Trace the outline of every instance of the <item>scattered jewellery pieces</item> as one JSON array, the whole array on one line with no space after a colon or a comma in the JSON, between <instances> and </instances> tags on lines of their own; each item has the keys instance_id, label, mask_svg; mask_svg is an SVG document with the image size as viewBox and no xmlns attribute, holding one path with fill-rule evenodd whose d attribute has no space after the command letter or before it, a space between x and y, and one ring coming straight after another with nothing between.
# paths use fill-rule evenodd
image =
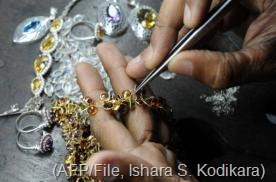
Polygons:
<instances>
[{"instance_id":1,"label":"scattered jewellery pieces","mask_svg":"<svg viewBox=\"0 0 276 182\"><path fill-rule=\"evenodd\" d=\"M205 99L205 102L213 104L212 105L212 111L218 116L224 115L228 115L233 113L235 109L235 107L234 107L237 101L237 99L236 95L239 91L240 87L232 87L232 88L225 89L227 90L216 91L213 95L209 96L204 95L200 96L201 99Z\"/></svg>"},{"instance_id":2,"label":"scattered jewellery pieces","mask_svg":"<svg viewBox=\"0 0 276 182\"><path fill-rule=\"evenodd\" d=\"M163 99L159 98L151 97L145 97L143 92L139 93L137 97L129 90L124 90L121 95L115 96L105 93L101 93L99 101L94 101L88 97L83 98L83 103L77 103L71 100L66 98L62 98L55 100L53 100L52 105L51 117L54 122L61 128L62 132L62 137L65 139L66 147L69 153L65 157L64 161L65 165L69 168L70 164L77 164L76 167L81 165L79 164L85 164L87 160L94 154L100 151L101 147L99 143L93 135L90 129L90 116L96 116L98 109L103 109L119 113L125 115L131 110L135 109L135 105L145 106L150 108L154 110L158 110L162 111L171 112L171 110ZM82 176L76 172L68 179L75 181L89 181L98 180L86 174L82 174ZM79 169L74 170L79 172Z\"/></svg>"},{"instance_id":3,"label":"scattered jewellery pieces","mask_svg":"<svg viewBox=\"0 0 276 182\"><path fill-rule=\"evenodd\" d=\"M62 136L65 141L66 145L66 149L70 152L65 156L64 160L64 164L69 168L70 164L78 164L75 166L80 166L80 164L85 164L88 158L100 150L100 145L92 134L90 130L90 124L89 115L83 103L76 103L68 99L63 98L52 101L52 118L62 130ZM70 180L77 181L91 181L94 179L85 174L81 177L77 172L70 176ZM78 169L74 171L79 171Z\"/></svg>"},{"instance_id":4,"label":"scattered jewellery pieces","mask_svg":"<svg viewBox=\"0 0 276 182\"><path fill-rule=\"evenodd\" d=\"M48 133L44 131L40 133L42 134L42 136L38 145L32 146L26 146L20 143L20 138L22 134L21 132L18 132L17 137L17 145L20 149L24 150L28 150L37 151L41 153L46 153L52 151L53 147L53 140L51 134ZM24 130L30 127L30 126L23 128Z\"/></svg>"}]
</instances>

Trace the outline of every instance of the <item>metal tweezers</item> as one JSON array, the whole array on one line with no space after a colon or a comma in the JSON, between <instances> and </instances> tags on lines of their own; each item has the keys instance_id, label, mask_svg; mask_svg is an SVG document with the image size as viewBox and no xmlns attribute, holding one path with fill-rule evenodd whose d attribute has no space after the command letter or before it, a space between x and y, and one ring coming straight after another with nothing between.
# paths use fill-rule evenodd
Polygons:
<instances>
[{"instance_id":1,"label":"metal tweezers","mask_svg":"<svg viewBox=\"0 0 276 182\"><path fill-rule=\"evenodd\" d=\"M216 26L233 6L235 4L236 0L223 0L209 12L202 24L196 28L190 30L172 49L165 58L163 62L156 68L149 73L145 78L135 89L135 94L139 91L152 80L162 72L166 70L166 67L173 58L181 51L185 49L190 49L200 40Z\"/></svg>"}]
</instances>

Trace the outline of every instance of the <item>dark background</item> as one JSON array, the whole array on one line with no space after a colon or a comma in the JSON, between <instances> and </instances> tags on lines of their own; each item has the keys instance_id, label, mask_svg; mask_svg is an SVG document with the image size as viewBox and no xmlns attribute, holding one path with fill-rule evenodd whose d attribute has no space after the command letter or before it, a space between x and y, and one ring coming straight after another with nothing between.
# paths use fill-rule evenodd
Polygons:
<instances>
[{"instance_id":1,"label":"dark background","mask_svg":"<svg viewBox=\"0 0 276 182\"><path fill-rule=\"evenodd\" d=\"M156 94L166 98L174 110L174 115L177 120L177 127L172 129L175 137L171 146L178 154L178 158L188 164L192 171L196 163L206 163L217 165L224 163L231 163L241 166L255 166L261 163L266 167L266 176L263 181L276 182L276 149L275 145L276 131L276 126L267 121L265 114L276 101L276 82L254 83L243 85L237 95L238 99L235 108L235 114L217 117L211 110L211 106L199 97L203 94L211 95L214 91L202 84L185 77L178 76L174 81L166 81L159 79L152 82L152 87ZM17 103L21 106L32 96L29 85L34 76L33 67L33 61L39 52L39 44L35 43L28 45L16 45L12 43L13 34L17 25L26 18L33 16L48 16L51 5L61 10L67 4L67 0L45 0L41 1L35 0L0 0L0 112L7 110L12 104ZM61 164L66 153L63 141L57 128L52 132L54 137L54 151L50 154L42 156L20 151L16 145L15 117L0 118L0 181L11 182L54 181L52 170L56 163ZM210 42L203 42L204 47L223 51L236 49L241 45L242 39L232 31L222 34L217 32ZM146 45L137 40L129 29L125 35L111 40L116 43L126 55L136 56ZM72 10L71 15L84 14L94 20L100 0L83 0ZM202 178L201 181L259 181L259 178L232 178ZM161 0L143 1L143 2L159 10ZM58 181L67 181L63 175Z\"/></svg>"}]
</instances>

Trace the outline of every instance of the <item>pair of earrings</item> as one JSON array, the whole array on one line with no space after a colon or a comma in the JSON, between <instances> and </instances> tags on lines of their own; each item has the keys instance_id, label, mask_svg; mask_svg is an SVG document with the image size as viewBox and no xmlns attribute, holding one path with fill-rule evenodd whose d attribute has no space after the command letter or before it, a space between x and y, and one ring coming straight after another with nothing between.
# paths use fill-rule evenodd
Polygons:
<instances>
[{"instance_id":1,"label":"pair of earrings","mask_svg":"<svg viewBox=\"0 0 276 182\"><path fill-rule=\"evenodd\" d=\"M30 111L22 113L16 120L17 138L17 145L20 149L37 151L43 153L50 152L53 148L53 139L50 133L44 131L43 129L52 127L54 123L52 119L52 117L50 111L45 108L41 109L43 110L34 111ZM20 138L21 138L23 134L31 134L39 132L42 135L40 139L39 144L33 145L35 146L24 145L20 142ZM34 116L38 117L41 123L36 126L31 125L21 126L24 119L28 119L27 116Z\"/></svg>"}]
</instances>

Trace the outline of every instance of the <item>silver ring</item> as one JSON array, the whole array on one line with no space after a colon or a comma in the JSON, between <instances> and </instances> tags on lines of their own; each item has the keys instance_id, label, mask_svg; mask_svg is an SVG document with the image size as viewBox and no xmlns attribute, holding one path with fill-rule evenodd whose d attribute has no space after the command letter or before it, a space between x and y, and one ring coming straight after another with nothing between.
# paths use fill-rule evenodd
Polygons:
<instances>
[{"instance_id":1,"label":"silver ring","mask_svg":"<svg viewBox=\"0 0 276 182\"><path fill-rule=\"evenodd\" d=\"M75 23L74 23L71 28L70 33L70 35L73 39L81 41L88 40L94 40L92 41L98 40L98 37L96 37L96 25L88 21L80 21ZM84 25L86 26L93 31L93 35L87 36L79 36L74 33L73 34L73 29L77 27L78 26L80 25Z\"/></svg>"},{"instance_id":2,"label":"silver ring","mask_svg":"<svg viewBox=\"0 0 276 182\"><path fill-rule=\"evenodd\" d=\"M42 132L42 136L40 140L39 144L32 146L26 146L22 145L19 141L20 137L22 134L23 133L18 132L17 137L17 142L16 142L18 147L21 149L26 150L30 150L37 151L43 153L50 152L53 148L53 140L51 134L48 133L44 131ZM32 127L33 126L30 126L23 128L26 129L30 127Z\"/></svg>"},{"instance_id":3,"label":"silver ring","mask_svg":"<svg viewBox=\"0 0 276 182\"><path fill-rule=\"evenodd\" d=\"M128 22L127 23L126 13L123 7L118 3L114 1L107 1L100 5L98 11L98 21L105 31L105 34L109 36L114 36L119 34L126 30Z\"/></svg>"},{"instance_id":4,"label":"silver ring","mask_svg":"<svg viewBox=\"0 0 276 182\"><path fill-rule=\"evenodd\" d=\"M16 122L16 128L18 132L23 133L29 133L46 128L50 128L53 125L54 121L52 120L50 111L45 108L41 109L43 110L35 111L31 111L23 113L19 116L17 117ZM31 115L36 116L39 116L42 121L42 123L35 127L31 129L25 129L20 127L20 123L24 117L29 116Z\"/></svg>"},{"instance_id":5,"label":"silver ring","mask_svg":"<svg viewBox=\"0 0 276 182\"><path fill-rule=\"evenodd\" d=\"M137 38L144 41L148 41L150 38L154 27L157 21L157 19L158 13L152 8L148 6L138 6L131 11L130 16L128 20L134 33Z\"/></svg>"}]
</instances>

